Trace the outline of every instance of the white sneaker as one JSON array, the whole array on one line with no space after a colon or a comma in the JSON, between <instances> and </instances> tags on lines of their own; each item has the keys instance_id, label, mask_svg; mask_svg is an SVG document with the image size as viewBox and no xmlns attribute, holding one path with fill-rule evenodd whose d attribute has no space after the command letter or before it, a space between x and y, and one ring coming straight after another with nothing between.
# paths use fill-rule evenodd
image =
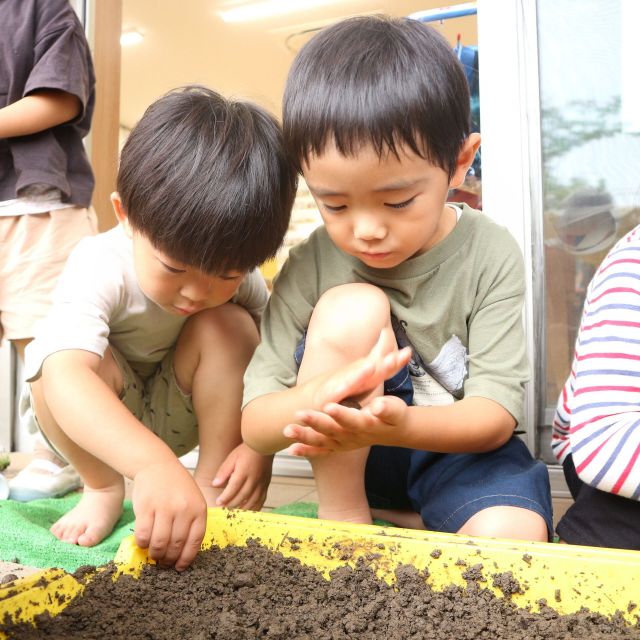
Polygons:
<instances>
[{"instance_id":1,"label":"white sneaker","mask_svg":"<svg viewBox=\"0 0 640 640\"><path fill-rule=\"evenodd\" d=\"M77 471L70 465L60 466L46 459L35 458L13 478L9 480L9 498L17 501L26 502L38 499L60 497L82 486L82 481Z\"/></svg>"}]
</instances>

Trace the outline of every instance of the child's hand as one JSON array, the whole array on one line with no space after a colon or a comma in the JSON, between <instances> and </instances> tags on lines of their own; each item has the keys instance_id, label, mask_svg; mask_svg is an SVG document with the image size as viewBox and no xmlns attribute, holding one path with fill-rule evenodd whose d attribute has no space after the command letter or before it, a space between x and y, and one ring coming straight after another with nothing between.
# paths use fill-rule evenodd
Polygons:
<instances>
[{"instance_id":1,"label":"child's hand","mask_svg":"<svg viewBox=\"0 0 640 640\"><path fill-rule=\"evenodd\" d=\"M215 502L219 506L234 508L239 508L257 511L261 509L265 501L271 477L273 456L264 456L242 443L230 453L220 467L212 484L215 487L226 487Z\"/></svg>"},{"instance_id":2,"label":"child's hand","mask_svg":"<svg viewBox=\"0 0 640 640\"><path fill-rule=\"evenodd\" d=\"M206 528L207 505L202 493L189 473L177 460L168 464L166 461L142 468L134 477L133 506L136 518L135 527L135 542L142 548L148 548L149 556L162 566L174 566L179 571L186 569L194 559L199 550Z\"/></svg>"},{"instance_id":3,"label":"child's hand","mask_svg":"<svg viewBox=\"0 0 640 640\"><path fill-rule=\"evenodd\" d=\"M368 355L353 362L321 378L314 393L314 405L323 407L328 403L338 403L348 399L357 401L364 398L408 363L411 357L411 347L406 347L398 351L393 333L383 330L377 342Z\"/></svg>"},{"instance_id":4,"label":"child's hand","mask_svg":"<svg viewBox=\"0 0 640 640\"><path fill-rule=\"evenodd\" d=\"M312 457L339 451L347 451L379 444L393 444L398 432L404 425L408 408L404 401L394 396L384 396L375 399L368 405L361 409L354 408L334 403L327 404L322 412L309 410L296 413L297 424L286 425L283 434L297 442L287 450L293 455Z\"/></svg>"}]
</instances>

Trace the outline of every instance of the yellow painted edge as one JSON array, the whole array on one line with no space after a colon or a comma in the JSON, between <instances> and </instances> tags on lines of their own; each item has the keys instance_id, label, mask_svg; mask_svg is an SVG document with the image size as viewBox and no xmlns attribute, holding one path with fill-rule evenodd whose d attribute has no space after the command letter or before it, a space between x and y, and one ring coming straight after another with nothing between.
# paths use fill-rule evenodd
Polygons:
<instances>
[{"instance_id":1,"label":"yellow painted edge","mask_svg":"<svg viewBox=\"0 0 640 640\"><path fill-rule=\"evenodd\" d=\"M70 574L61 569L47 569L24 577L7 584L0 586L0 621L4 620L5 613L9 612L14 622L34 622L35 616L46 611L55 616L66 607L73 598L84 590L84 585L80 583ZM4 640L7 636L0 631L0 639Z\"/></svg>"},{"instance_id":2,"label":"yellow painted edge","mask_svg":"<svg viewBox=\"0 0 640 640\"><path fill-rule=\"evenodd\" d=\"M512 594L511 599L518 606L538 612L541 598L561 614L576 612L583 606L608 616L621 611L629 623L636 624L640 613L640 581L629 581L627 575L640 575L640 552L590 547L487 538L469 537L461 535L334 522L261 512L232 511L211 508L208 515L207 531L202 546L203 550L211 546L243 545L253 537L269 548L319 570L327 577L332 570L346 564L354 566L359 557L363 557L382 579L391 584L395 579L394 570L399 564L409 564L429 572L428 583L438 591L451 584L465 585L464 573L470 567L482 563L483 584L499 596L505 595L493 583L495 575L511 571L522 587L523 593ZM146 560L146 552L137 548L132 537L124 539L115 560L133 572L139 571ZM627 611L628 604L637 604L638 608Z\"/></svg>"}]
</instances>

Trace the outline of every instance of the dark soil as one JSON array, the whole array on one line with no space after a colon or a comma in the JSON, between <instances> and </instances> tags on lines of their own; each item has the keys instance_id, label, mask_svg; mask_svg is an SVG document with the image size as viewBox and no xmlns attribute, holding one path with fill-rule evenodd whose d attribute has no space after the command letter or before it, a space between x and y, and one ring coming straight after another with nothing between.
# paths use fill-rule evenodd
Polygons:
<instances>
[{"instance_id":1,"label":"dark soil","mask_svg":"<svg viewBox=\"0 0 640 640\"><path fill-rule=\"evenodd\" d=\"M562 616L544 604L540 613L530 613L479 585L473 566L466 571L467 588L451 586L442 592L433 592L425 581L427 576L406 565L398 568L395 589L378 579L361 558L356 570L346 566L334 571L328 582L315 569L303 566L297 559L286 558L253 542L247 547L216 548L201 553L191 567L182 574L148 565L138 580L126 575L113 582L113 564L96 575L84 568L75 574L80 581L91 577L84 593L55 618L45 614L37 617L37 628L30 625L12 625L7 613L1 629L12 639L139 639L240 640L262 638L297 640L360 640L457 639L526 640L640 638L640 626L628 627L620 614L611 619L586 611ZM519 586L511 574L496 575L495 583L505 594L518 592Z\"/></svg>"}]
</instances>

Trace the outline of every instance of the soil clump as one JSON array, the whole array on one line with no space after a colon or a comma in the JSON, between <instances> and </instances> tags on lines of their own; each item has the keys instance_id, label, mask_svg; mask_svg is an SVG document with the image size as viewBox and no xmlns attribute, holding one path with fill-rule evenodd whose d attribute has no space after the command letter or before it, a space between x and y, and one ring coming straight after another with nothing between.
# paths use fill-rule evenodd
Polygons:
<instances>
[{"instance_id":1,"label":"soil clump","mask_svg":"<svg viewBox=\"0 0 640 640\"><path fill-rule=\"evenodd\" d=\"M403 564L396 570L397 582L394 588L377 578L362 558L354 570L346 565L334 571L328 581L318 571L251 541L247 547L213 548L200 554L190 568L183 573L146 566L138 580L126 575L113 582L115 566L110 564L95 574L84 567L74 575L81 581L87 581L86 590L58 615L39 614L36 627L29 624L12 624L7 613L0 627L11 640L26 640L47 638L94 640L106 638L133 640L246 640L260 638L296 640L410 640L441 639L542 640L640 638L640 626L629 627L619 613L611 619L585 610L569 615L560 615L545 603L539 613L532 613L480 586L470 570L466 589L453 585L438 593L425 582L426 574Z\"/></svg>"}]
</instances>

